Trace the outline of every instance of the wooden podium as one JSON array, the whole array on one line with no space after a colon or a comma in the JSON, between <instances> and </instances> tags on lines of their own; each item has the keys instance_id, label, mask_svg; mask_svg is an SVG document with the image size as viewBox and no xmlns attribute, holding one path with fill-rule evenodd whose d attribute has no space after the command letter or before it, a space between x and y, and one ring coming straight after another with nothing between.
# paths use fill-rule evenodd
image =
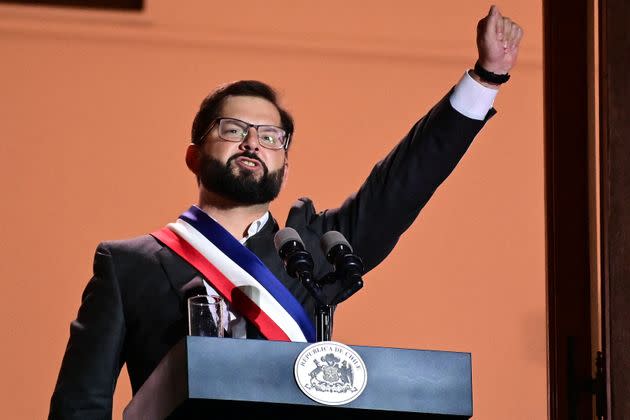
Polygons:
<instances>
[{"instance_id":1,"label":"wooden podium","mask_svg":"<svg viewBox=\"0 0 630 420\"><path fill-rule=\"evenodd\" d=\"M472 415L472 394L471 355L466 353L359 346L350 346L365 362L368 379L363 393L353 401L343 406L327 406L311 400L299 389L294 376L294 362L308 343L301 343L188 336L181 340L165 357L124 410L124 420L188 419L239 418L282 418L299 415L324 416L328 419L396 418L433 419L469 419Z\"/></svg>"}]
</instances>

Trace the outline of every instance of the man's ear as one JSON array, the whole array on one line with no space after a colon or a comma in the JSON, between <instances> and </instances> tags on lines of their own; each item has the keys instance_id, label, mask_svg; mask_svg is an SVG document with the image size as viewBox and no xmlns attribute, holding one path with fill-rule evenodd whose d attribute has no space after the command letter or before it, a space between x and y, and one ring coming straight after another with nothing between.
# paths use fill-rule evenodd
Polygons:
<instances>
[{"instance_id":1,"label":"man's ear","mask_svg":"<svg viewBox=\"0 0 630 420\"><path fill-rule=\"evenodd\" d=\"M288 179L289 172L289 168L288 153L285 153L284 172L282 181L282 185L284 186Z\"/></svg>"},{"instance_id":2,"label":"man's ear","mask_svg":"<svg viewBox=\"0 0 630 420\"><path fill-rule=\"evenodd\" d=\"M199 173L201 155L201 151L199 146L191 142L187 148L185 158L186 164L190 171L194 173L197 177Z\"/></svg>"}]
</instances>

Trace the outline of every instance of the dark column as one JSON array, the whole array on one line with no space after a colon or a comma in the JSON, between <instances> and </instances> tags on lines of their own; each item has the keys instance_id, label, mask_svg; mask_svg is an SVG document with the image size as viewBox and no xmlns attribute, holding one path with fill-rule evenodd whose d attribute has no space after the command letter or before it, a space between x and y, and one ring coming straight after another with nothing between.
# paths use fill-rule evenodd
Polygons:
<instances>
[{"instance_id":1,"label":"dark column","mask_svg":"<svg viewBox=\"0 0 630 420\"><path fill-rule=\"evenodd\" d=\"M591 373L591 313L589 223L589 170L588 166L589 124L589 97L588 93L589 75L589 38L589 2L580 0L549 0L544 2L544 78L546 216L547 222L549 363L550 419L592 419L592 398L587 388Z\"/></svg>"},{"instance_id":2,"label":"dark column","mask_svg":"<svg viewBox=\"0 0 630 420\"><path fill-rule=\"evenodd\" d=\"M630 36L627 29L630 19L630 2L626 0L601 0L600 5L600 67L601 201L602 231L602 260L604 344L607 366L608 419L630 419L630 331Z\"/></svg>"}]
</instances>

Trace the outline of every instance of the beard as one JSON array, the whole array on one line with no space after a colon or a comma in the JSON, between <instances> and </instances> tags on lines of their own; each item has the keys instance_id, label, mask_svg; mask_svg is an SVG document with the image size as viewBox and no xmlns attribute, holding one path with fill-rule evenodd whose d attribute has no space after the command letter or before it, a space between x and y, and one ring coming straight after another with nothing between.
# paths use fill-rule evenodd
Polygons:
<instances>
[{"instance_id":1,"label":"beard","mask_svg":"<svg viewBox=\"0 0 630 420\"><path fill-rule=\"evenodd\" d=\"M225 164L220 161L209 156L204 153L201 157L199 179L200 183L208 190L239 204L246 205L251 205L267 203L275 199L278 195L281 188L285 170L284 165L279 169L270 173L266 165L253 153L243 152L231 156ZM263 173L260 179L256 179L256 174L252 171L248 171L237 168L235 173L231 167L235 159L241 156L256 160L262 165Z\"/></svg>"}]
</instances>

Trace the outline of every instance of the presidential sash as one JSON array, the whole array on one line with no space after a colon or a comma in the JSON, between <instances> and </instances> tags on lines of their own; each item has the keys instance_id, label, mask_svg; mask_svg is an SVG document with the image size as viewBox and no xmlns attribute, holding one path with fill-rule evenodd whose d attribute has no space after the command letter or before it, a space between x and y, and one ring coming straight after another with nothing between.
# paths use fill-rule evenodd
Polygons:
<instances>
[{"instance_id":1,"label":"presidential sash","mask_svg":"<svg viewBox=\"0 0 630 420\"><path fill-rule=\"evenodd\" d=\"M256 326L268 340L314 342L316 337L312 321L302 306L297 300L252 251L249 250L220 225L198 207L193 206L174 223L150 234L180 256L199 271L216 291L229 301L233 310L246 318Z\"/></svg>"}]
</instances>

